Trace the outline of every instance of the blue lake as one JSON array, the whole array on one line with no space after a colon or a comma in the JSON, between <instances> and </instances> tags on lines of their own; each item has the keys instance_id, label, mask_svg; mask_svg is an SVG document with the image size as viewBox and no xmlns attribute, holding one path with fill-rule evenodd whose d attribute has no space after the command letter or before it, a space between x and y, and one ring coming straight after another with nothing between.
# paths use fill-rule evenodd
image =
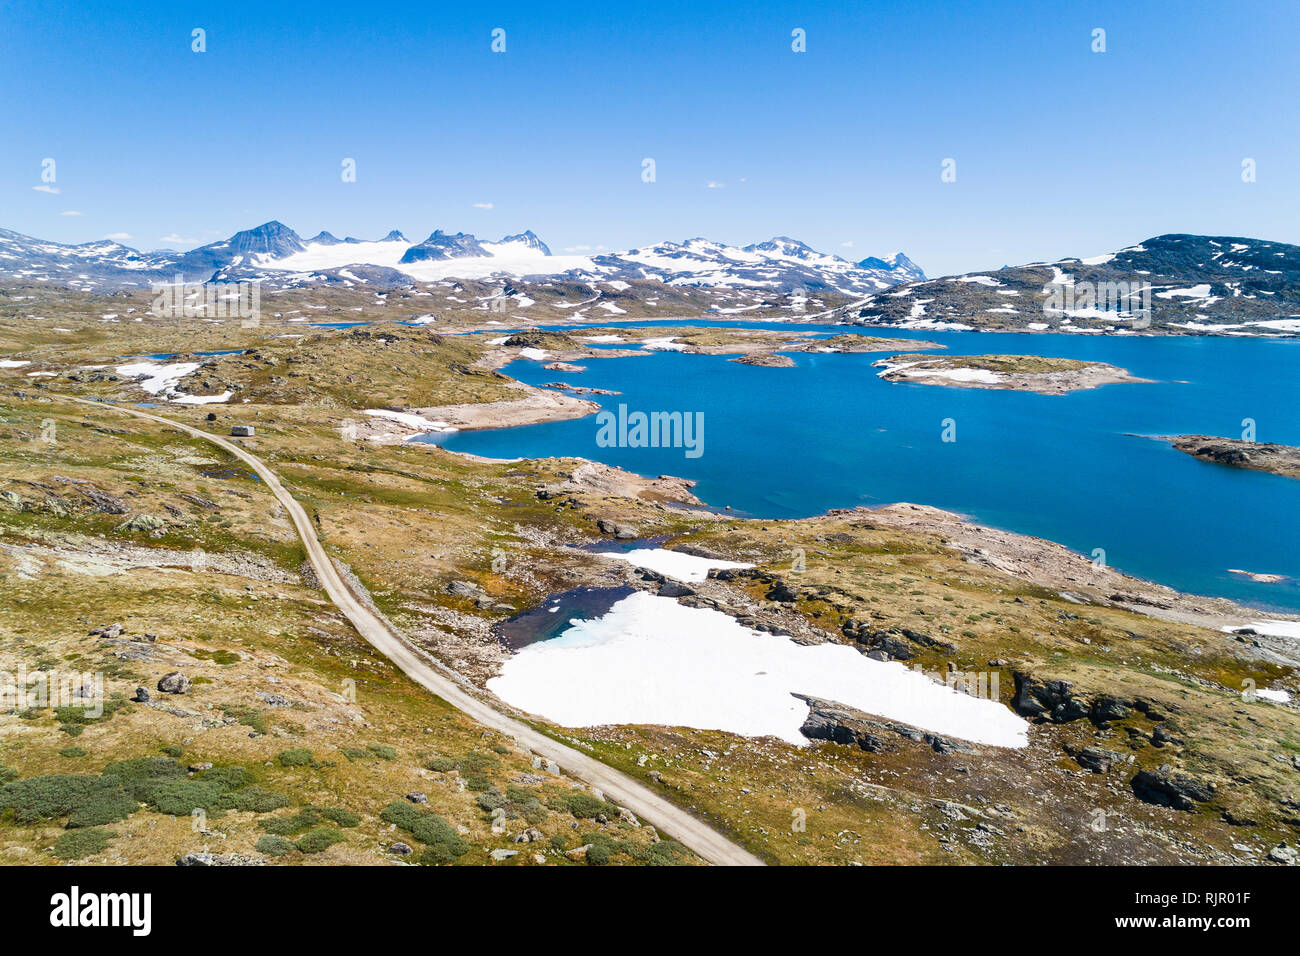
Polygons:
<instances>
[{"instance_id":1,"label":"blue lake","mask_svg":"<svg viewBox=\"0 0 1300 956\"><path fill-rule=\"evenodd\" d=\"M495 457L582 456L650 475L671 474L694 479L703 501L747 516L786 518L814 515L832 508L909 501L955 510L994 527L1052 539L1086 555L1103 548L1107 564L1185 591L1231 598L1266 608L1300 612L1300 480L1204 463L1140 435L1199 433L1241 438L1244 418L1255 420L1258 440L1300 444L1297 392L1300 341L1270 339L1142 337L908 331L899 337L940 341L950 354L1038 354L1109 362L1154 383L1114 385L1064 396L884 382L870 364L887 354L794 354L796 369L738 365L725 357L658 352L646 357L584 360L584 374L558 373L527 359L510 364L507 373L533 385L557 380L622 392L595 398L610 409L704 413L703 455L688 459L683 449L597 447L595 417L510 429L458 433L440 441L451 449ZM1228 568L1287 575L1288 581L1269 585L1228 573ZM763 322L680 323L790 328ZM954 420L956 441L942 441L944 419ZM801 327L833 334L845 327Z\"/></svg>"}]
</instances>

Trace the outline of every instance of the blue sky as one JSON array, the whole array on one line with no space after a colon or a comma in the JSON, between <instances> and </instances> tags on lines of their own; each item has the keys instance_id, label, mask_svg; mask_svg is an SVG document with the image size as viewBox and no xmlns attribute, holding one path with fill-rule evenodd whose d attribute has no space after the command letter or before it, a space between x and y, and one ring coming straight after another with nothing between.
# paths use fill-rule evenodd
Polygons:
<instances>
[{"instance_id":1,"label":"blue sky","mask_svg":"<svg viewBox=\"0 0 1300 956\"><path fill-rule=\"evenodd\" d=\"M784 233L851 259L903 250L933 275L1106 251L1164 232L1202 232L1300 242L1300 129L1295 121L1298 4L1290 2L1049 3L917 2L545 3L48 3L0 1L0 226L67 243L123 233L136 248L189 247L274 218L301 232L377 237L395 227L416 239L437 228L495 237L532 228L557 251L582 247L615 249L698 235L740 244ZM37 190L44 158L56 160L56 193ZM1257 182L1243 184L1240 165L1247 156L1257 163ZM506 54L490 52L491 30L506 29ZM206 29L207 53L191 52L191 29ZM791 30L806 30L807 53L791 52ZM341 182L342 159L356 159L356 183ZM941 182L943 159L956 160L957 182ZM641 182L644 157L655 158L657 181ZM1106 53L1090 50L1096 27L1106 29Z\"/></svg>"}]
</instances>

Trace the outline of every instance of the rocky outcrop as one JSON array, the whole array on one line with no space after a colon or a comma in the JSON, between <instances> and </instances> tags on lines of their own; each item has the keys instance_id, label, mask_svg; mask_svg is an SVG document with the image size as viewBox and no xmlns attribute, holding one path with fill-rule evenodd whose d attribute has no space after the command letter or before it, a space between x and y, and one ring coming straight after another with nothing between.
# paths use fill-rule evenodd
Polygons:
<instances>
[{"instance_id":1,"label":"rocky outcrop","mask_svg":"<svg viewBox=\"0 0 1300 956\"><path fill-rule=\"evenodd\" d=\"M800 730L803 735L811 740L823 740L875 753L887 752L892 749L891 738L899 736L912 741L924 743L940 754L973 753L974 749L968 744L931 732L897 722L876 719L837 702L796 694L810 706L809 714Z\"/></svg>"},{"instance_id":2,"label":"rocky outcrop","mask_svg":"<svg viewBox=\"0 0 1300 956\"><path fill-rule=\"evenodd\" d=\"M166 522L154 516L146 514L139 514L118 526L118 530L133 532L156 532L166 527Z\"/></svg>"},{"instance_id":3,"label":"rocky outcrop","mask_svg":"<svg viewBox=\"0 0 1300 956\"><path fill-rule=\"evenodd\" d=\"M678 598L692 597L697 594L696 590L685 584L667 577L662 574L651 569L637 569L635 573L641 579L652 585L658 594L663 597Z\"/></svg>"},{"instance_id":4,"label":"rocky outcrop","mask_svg":"<svg viewBox=\"0 0 1300 956\"><path fill-rule=\"evenodd\" d=\"M1166 438L1176 450L1205 461L1227 466L1267 472L1300 479L1300 447L1271 443L1263 443L1201 435L1184 435Z\"/></svg>"},{"instance_id":5,"label":"rocky outcrop","mask_svg":"<svg viewBox=\"0 0 1300 956\"><path fill-rule=\"evenodd\" d=\"M1062 680L1044 680L1025 673L1015 672L1016 691L1011 707L1021 716L1053 723L1066 723L1086 717L1100 727L1107 727L1111 722L1125 719L1135 707L1140 709L1140 703L1103 694L1092 697L1077 693L1070 682Z\"/></svg>"},{"instance_id":6,"label":"rocky outcrop","mask_svg":"<svg viewBox=\"0 0 1300 956\"><path fill-rule=\"evenodd\" d=\"M1132 790L1138 798L1146 802L1185 811L1194 811L1198 804L1205 803L1215 796L1216 784L1203 782L1187 775L1174 771L1170 765L1163 765L1157 769L1140 771L1131 781Z\"/></svg>"},{"instance_id":7,"label":"rocky outcrop","mask_svg":"<svg viewBox=\"0 0 1300 956\"><path fill-rule=\"evenodd\" d=\"M873 628L872 623L851 617L841 628L843 635L864 648L868 656L881 660L909 660L917 656L919 647L945 653L956 652L956 645L906 627L897 626L887 629Z\"/></svg>"},{"instance_id":8,"label":"rocky outcrop","mask_svg":"<svg viewBox=\"0 0 1300 956\"><path fill-rule=\"evenodd\" d=\"M195 852L186 854L177 859L176 865L183 867L259 866L265 865L265 857L236 853L225 853Z\"/></svg>"},{"instance_id":9,"label":"rocky outcrop","mask_svg":"<svg viewBox=\"0 0 1300 956\"><path fill-rule=\"evenodd\" d=\"M740 364L755 366L788 368L796 365L795 361L788 356L769 352L755 352L728 360Z\"/></svg>"}]
</instances>

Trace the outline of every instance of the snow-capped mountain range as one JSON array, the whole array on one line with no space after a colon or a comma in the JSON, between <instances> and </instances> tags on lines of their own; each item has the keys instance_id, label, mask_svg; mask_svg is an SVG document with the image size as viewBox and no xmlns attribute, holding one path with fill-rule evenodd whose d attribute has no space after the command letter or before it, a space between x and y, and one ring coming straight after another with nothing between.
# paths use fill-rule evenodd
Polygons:
<instances>
[{"instance_id":1,"label":"snow-capped mountain range","mask_svg":"<svg viewBox=\"0 0 1300 956\"><path fill-rule=\"evenodd\" d=\"M453 278L557 278L580 281L651 280L671 285L817 293L831 291L857 296L878 292L900 283L925 279L923 271L901 253L888 258L869 257L856 262L816 251L804 243L783 236L741 247L699 238L604 254L556 255L531 230L490 242L466 233L451 234L438 230L414 244L395 229L379 240L340 239L326 231L305 240L284 224L273 221L183 253L169 251L141 252L109 240L67 246L0 229L0 279L48 282L89 291L140 288L182 277L187 282L254 280L276 287L335 283L395 286Z\"/></svg>"},{"instance_id":2,"label":"snow-capped mountain range","mask_svg":"<svg viewBox=\"0 0 1300 956\"><path fill-rule=\"evenodd\" d=\"M1018 329L1080 333L1114 332L1128 335L1151 328L1183 334L1300 335L1300 245L1245 237L1164 234L1103 255L1057 260L918 281L833 309L822 317L828 321L922 329Z\"/></svg>"}]
</instances>

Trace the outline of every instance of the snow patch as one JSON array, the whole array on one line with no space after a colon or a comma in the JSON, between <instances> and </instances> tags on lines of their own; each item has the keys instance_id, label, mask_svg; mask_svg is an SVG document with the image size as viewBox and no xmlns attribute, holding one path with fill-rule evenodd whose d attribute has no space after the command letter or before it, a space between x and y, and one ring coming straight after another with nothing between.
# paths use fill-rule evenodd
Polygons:
<instances>
[{"instance_id":1,"label":"snow patch","mask_svg":"<svg viewBox=\"0 0 1300 956\"><path fill-rule=\"evenodd\" d=\"M1028 724L1001 703L965 695L897 662L877 662L840 643L803 646L783 637L751 631L717 610L685 607L674 600L638 591L614 604L605 616L591 621L574 620L560 636L525 647L504 663L500 675L488 681L487 688L512 705L570 727L612 724L644 724L717 729L752 737L775 736L798 746L809 743L799 730L810 712L807 703L791 695L801 694L835 701L871 714L974 743L1013 748L1027 746Z\"/></svg>"},{"instance_id":2,"label":"snow patch","mask_svg":"<svg viewBox=\"0 0 1300 956\"><path fill-rule=\"evenodd\" d=\"M705 581L709 570L715 568L751 568L751 564L712 559L661 548L642 548L624 552L596 552L601 557L625 561L636 567L651 570L681 581L692 582Z\"/></svg>"}]
</instances>

